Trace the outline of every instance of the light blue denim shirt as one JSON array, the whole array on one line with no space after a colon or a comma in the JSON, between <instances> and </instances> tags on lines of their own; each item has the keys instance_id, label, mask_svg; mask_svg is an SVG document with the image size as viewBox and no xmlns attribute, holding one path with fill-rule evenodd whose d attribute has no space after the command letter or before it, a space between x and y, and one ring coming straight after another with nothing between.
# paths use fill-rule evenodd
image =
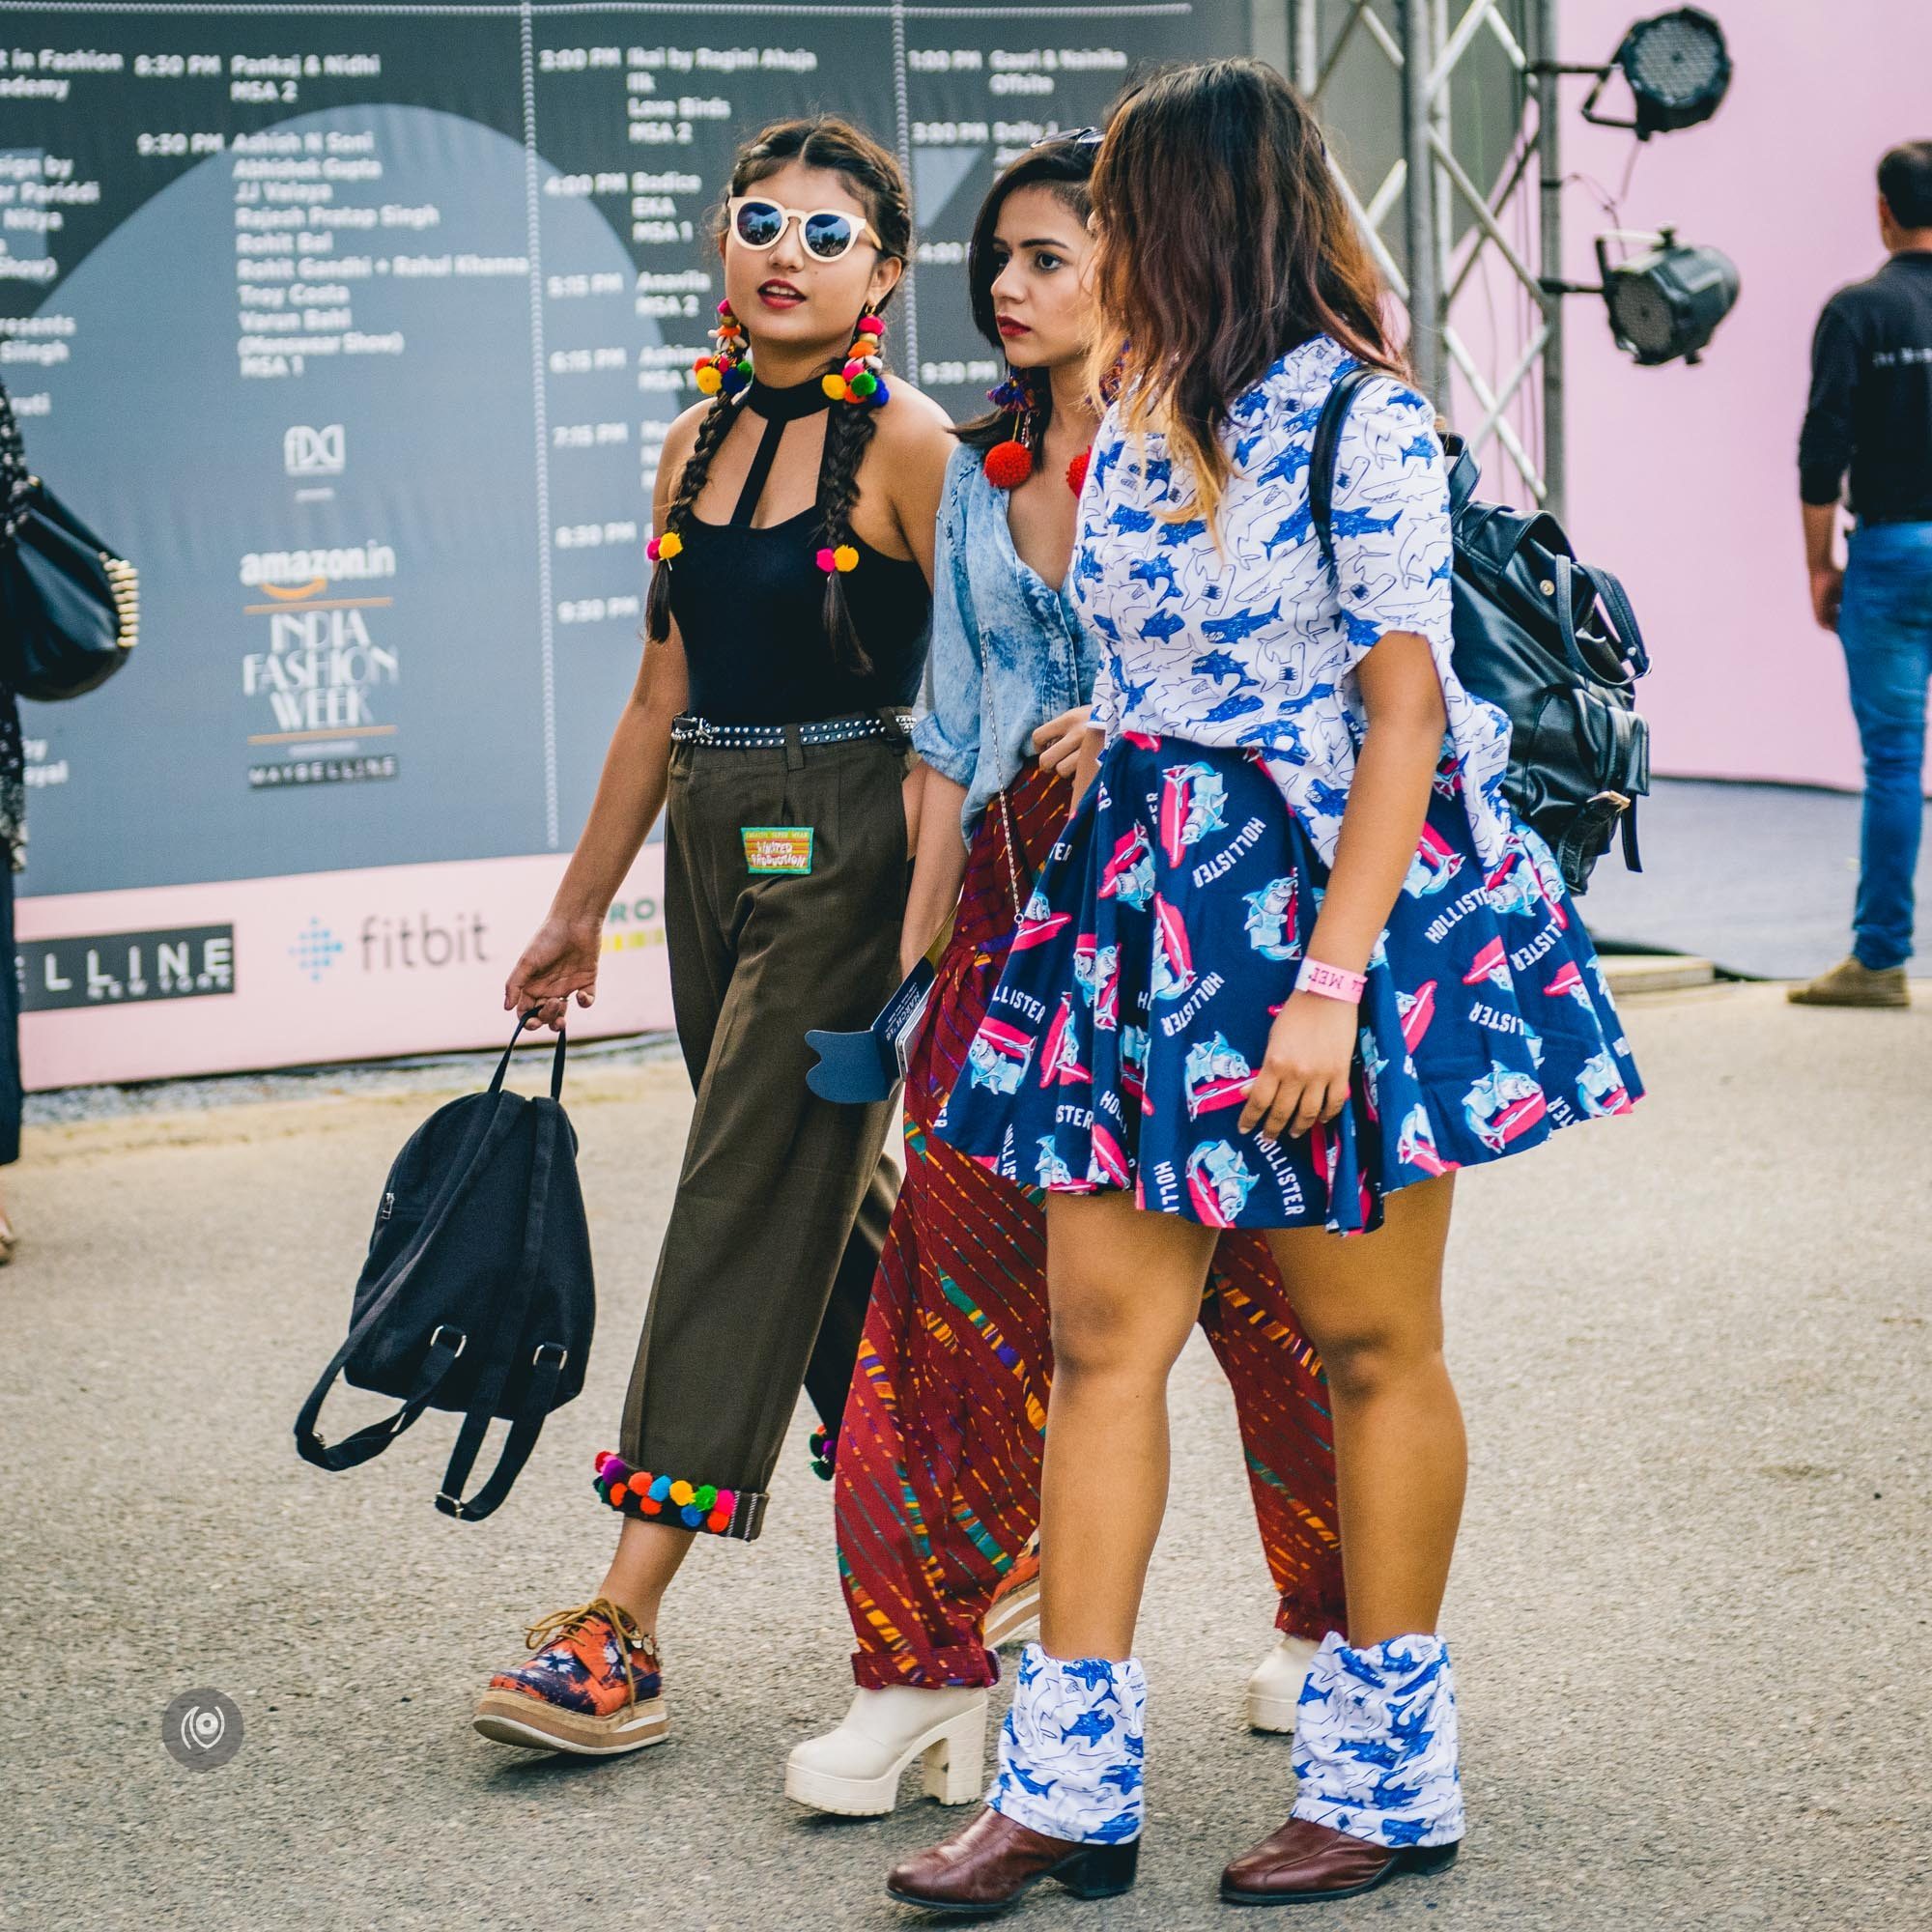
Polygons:
<instances>
[{"instance_id":1,"label":"light blue denim shirt","mask_svg":"<svg viewBox=\"0 0 1932 1932\"><path fill-rule=\"evenodd\" d=\"M913 742L923 760L968 791L960 822L969 844L988 803L1017 777L1032 753L1032 734L1040 724L1089 700L1099 660L1098 640L1082 620L1068 582L1052 587L1017 554L1008 520L1008 495L985 479L980 452L962 444L950 459L939 520L934 565L930 657L932 708L914 724Z\"/></svg>"}]
</instances>

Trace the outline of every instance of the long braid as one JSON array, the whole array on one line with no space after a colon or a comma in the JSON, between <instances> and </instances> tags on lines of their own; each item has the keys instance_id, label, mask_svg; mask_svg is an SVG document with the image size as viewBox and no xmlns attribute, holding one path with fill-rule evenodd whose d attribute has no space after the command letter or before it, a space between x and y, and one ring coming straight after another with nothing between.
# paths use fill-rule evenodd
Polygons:
<instances>
[{"instance_id":1,"label":"long braid","mask_svg":"<svg viewBox=\"0 0 1932 1932\"><path fill-rule=\"evenodd\" d=\"M676 533L681 545L694 503L702 491L713 459L730 426L735 412L731 400L721 392L700 421L691 456L686 461L666 517L666 534ZM663 641L668 638L671 619L669 585L670 557L659 557L654 564L647 596L646 635L651 641Z\"/></svg>"},{"instance_id":2,"label":"long braid","mask_svg":"<svg viewBox=\"0 0 1932 1932\"><path fill-rule=\"evenodd\" d=\"M876 431L877 413L873 409L835 404L828 415L816 502L818 546L834 551L853 543L851 515L859 495L859 477L865 455ZM845 589L843 571L827 571L821 617L834 660L841 668L863 677L874 668L858 633Z\"/></svg>"}]
</instances>

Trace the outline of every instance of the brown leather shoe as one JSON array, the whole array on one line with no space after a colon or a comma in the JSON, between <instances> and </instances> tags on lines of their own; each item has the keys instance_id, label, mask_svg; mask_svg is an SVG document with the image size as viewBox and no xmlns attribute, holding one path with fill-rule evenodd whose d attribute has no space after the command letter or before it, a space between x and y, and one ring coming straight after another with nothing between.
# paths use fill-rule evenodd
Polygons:
<instances>
[{"instance_id":1,"label":"brown leather shoe","mask_svg":"<svg viewBox=\"0 0 1932 1932\"><path fill-rule=\"evenodd\" d=\"M1456 1861L1461 1841L1427 1847L1390 1848L1354 1837L1310 1820L1291 1818L1282 1828L1223 1869L1220 1898L1231 1905L1262 1905L1314 1902L1362 1893L1402 1872L1428 1873L1445 1869Z\"/></svg>"},{"instance_id":2,"label":"brown leather shoe","mask_svg":"<svg viewBox=\"0 0 1932 1932\"><path fill-rule=\"evenodd\" d=\"M1906 1009L1911 1002L1905 968L1870 969L1853 955L1813 980L1787 989L1787 1001L1797 1005L1889 1009Z\"/></svg>"},{"instance_id":3,"label":"brown leather shoe","mask_svg":"<svg viewBox=\"0 0 1932 1932\"><path fill-rule=\"evenodd\" d=\"M1098 1899L1125 1892L1135 1881L1140 1839L1118 1844L1082 1843L1041 1834L990 1809L982 1809L966 1827L944 1841L900 1863L888 1874L887 1890L896 1900L931 1911L991 1915L1011 1905L1034 1884L1049 1876L1080 1899Z\"/></svg>"}]
</instances>

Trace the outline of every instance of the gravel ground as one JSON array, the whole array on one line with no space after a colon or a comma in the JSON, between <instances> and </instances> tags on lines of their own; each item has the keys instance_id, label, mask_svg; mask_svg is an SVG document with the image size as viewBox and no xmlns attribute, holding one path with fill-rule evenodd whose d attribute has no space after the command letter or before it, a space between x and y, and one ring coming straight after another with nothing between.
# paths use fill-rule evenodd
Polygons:
<instances>
[{"instance_id":1,"label":"gravel ground","mask_svg":"<svg viewBox=\"0 0 1932 1932\"><path fill-rule=\"evenodd\" d=\"M508 1754L468 1730L468 1703L536 1614L589 1593L611 1535L588 1487L591 1451L611 1441L689 1109L681 1069L656 1050L585 1058L570 1083L603 1287L604 1336L583 1398L555 1417L510 1504L481 1526L452 1524L430 1506L451 1430L434 1416L375 1465L330 1478L296 1460L289 1423L338 1337L384 1170L438 1086L473 1082L469 1065L266 1083L253 1105L153 1104L78 1122L44 1112L8 1189L22 1247L0 1280L0 1610L14 1658L0 1784L0 1925L61 1932L115 1927L740 1932L919 1925L879 1891L884 1865L957 1820L922 1802L876 1825L808 1818L781 1796L783 1752L843 1708L848 1639L833 1572L828 1492L808 1474L800 1413L761 1544L699 1548L665 1624L674 1732L667 1748L601 1767ZM1322 1928L1895 1928L1927 1922L1928 1818L1928 1236L1932 1236L1932 987L1911 1014L1799 1012L1765 986L1632 1000L1626 1016L1654 1094L1633 1120L1597 1125L1466 1180L1451 1255L1451 1356L1469 1413L1475 1474L1446 1620L1462 1681L1470 1840L1454 1872L1322 1910ZM1035 1928L1192 1928L1227 1922L1211 1889L1220 1861L1276 1824L1290 1803L1287 1746L1240 1729L1241 1684L1268 1638L1268 1602L1224 1385L1198 1345L1175 1375L1178 1474L1142 1634L1151 1687L1149 1843L1136 1891L1099 1906L1038 1890L1011 1922ZM243 1713L243 1747L220 1770L183 1770L160 1747L162 1708L194 1687L221 1689ZM351 1392L330 1410L334 1434L379 1406Z\"/></svg>"}]
</instances>

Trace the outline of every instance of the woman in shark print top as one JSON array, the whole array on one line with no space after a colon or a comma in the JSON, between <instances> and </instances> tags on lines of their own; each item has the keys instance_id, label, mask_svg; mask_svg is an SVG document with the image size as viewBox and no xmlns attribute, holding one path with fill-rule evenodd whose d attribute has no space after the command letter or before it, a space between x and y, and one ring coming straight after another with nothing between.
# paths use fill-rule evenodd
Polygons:
<instances>
[{"instance_id":1,"label":"woman in shark print top","mask_svg":"<svg viewBox=\"0 0 1932 1932\"><path fill-rule=\"evenodd\" d=\"M794 1802L849 1816L890 1812L912 1756L945 1756L942 1789L964 1804L977 1800L988 1688L1001 1674L994 1646L1037 1606L1037 1564L1030 1562L1051 1369L1043 1200L959 1154L929 1131L979 1030L1030 884L1070 812L1073 771L1100 650L1066 584L1078 529L1072 490L1098 423L1084 379L1094 321L1082 288L1094 137L1047 138L1023 152L996 180L974 224L967 279L977 325L1026 384L1027 404L964 425L947 471L935 555L929 710L914 726L922 797L920 847L902 929L901 961L908 971L952 916L904 1079L905 1178L890 1221L833 1457L838 1570L855 1636L856 1692L842 1723L792 1749L784 1782ZM1289 1732L1305 1669L1342 1605L1326 1393L1262 1234L1231 1230L1217 1248L1198 1320L1229 1378L1275 1601L1277 1635L1248 1684L1248 1719L1255 1727ZM1023 477L1009 469L1016 426L1030 445Z\"/></svg>"},{"instance_id":2,"label":"woman in shark print top","mask_svg":"<svg viewBox=\"0 0 1932 1932\"><path fill-rule=\"evenodd\" d=\"M1486 869L1500 864L1508 847L1500 787L1508 759L1508 718L1464 691L1451 667L1451 550L1446 478L1431 405L1391 377L1372 380L1351 411L1339 444L1332 526L1341 589L1323 560L1308 506L1306 478L1321 407L1334 379L1358 360L1323 332L1282 354L1230 408L1232 477L1211 533L1205 518L1184 516L1191 489L1155 435L1141 454L1116 408L1101 423L1082 509L1076 582L1085 616L1107 647L1094 696L1094 723L1111 734L1164 735L1251 753L1274 781L1324 864L1332 867L1355 761L1369 724L1355 668L1382 637L1397 630L1427 639L1437 674L1472 840Z\"/></svg>"},{"instance_id":3,"label":"woman in shark print top","mask_svg":"<svg viewBox=\"0 0 1932 1932\"><path fill-rule=\"evenodd\" d=\"M1042 1655L1016 1697L987 1810L960 1834L894 1873L895 1894L927 1904L1001 1902L1044 1873L1092 1894L1130 1884L1140 1836L1144 1680L1131 1653L1141 1587L1167 1496L1166 1383L1219 1230L1264 1230L1296 1314L1325 1365L1338 1469L1347 1621L1317 1653L1297 1708L1293 1811L1282 1829L1223 1870L1222 1896L1240 1904L1329 1899L1452 1861L1463 1833L1452 1670L1436 1624L1462 1506L1466 1448L1442 1353L1441 1275L1456 1171L1524 1150L1578 1119L1628 1110L1641 1090L1601 972L1548 850L1503 801L1508 722L1463 689L1451 667L1449 498L1431 406L1406 385L1382 323L1383 295L1300 98L1258 61L1172 69L1127 93L1108 130L1094 177L1096 296L1122 384L1099 433L1081 504L1075 591L1105 650L1075 806L1023 912L1000 982L934 1132L963 1153L1045 1190L1055 1364L1041 1499ZM1312 435L1333 382L1357 362L1374 370L1340 439L1330 570L1308 513Z\"/></svg>"}]
</instances>

